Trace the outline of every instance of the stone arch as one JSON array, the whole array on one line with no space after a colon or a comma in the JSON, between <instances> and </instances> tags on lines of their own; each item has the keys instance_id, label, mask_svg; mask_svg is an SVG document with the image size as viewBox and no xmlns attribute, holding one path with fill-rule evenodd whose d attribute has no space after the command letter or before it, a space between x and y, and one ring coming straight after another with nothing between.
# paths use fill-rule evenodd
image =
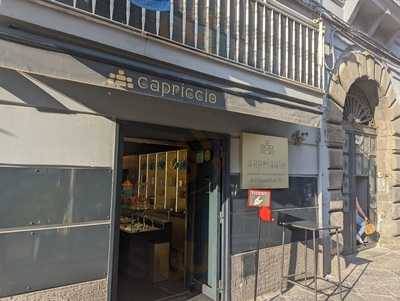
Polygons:
<instances>
[{"instance_id":1,"label":"stone arch","mask_svg":"<svg viewBox=\"0 0 400 301\"><path fill-rule=\"evenodd\" d=\"M331 224L343 226L343 212L344 206L341 192L343 176L343 148L345 136L343 125L343 111L347 94L354 83L360 80L372 80L377 84L378 94L378 104L375 112L376 126L378 138L377 162L378 180L378 228L381 234L381 243L387 246L394 244L399 244L400 236L400 100L396 93L389 69L368 52L350 51L343 55L337 64L329 83L327 107L325 116L328 153L328 193L330 204L330 214Z\"/></svg>"}]
</instances>

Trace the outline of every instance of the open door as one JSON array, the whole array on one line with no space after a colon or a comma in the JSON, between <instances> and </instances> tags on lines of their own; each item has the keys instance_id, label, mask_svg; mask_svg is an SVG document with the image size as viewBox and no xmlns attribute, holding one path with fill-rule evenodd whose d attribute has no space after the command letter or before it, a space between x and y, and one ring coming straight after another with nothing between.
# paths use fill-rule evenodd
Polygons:
<instances>
[{"instance_id":1,"label":"open door","mask_svg":"<svg viewBox=\"0 0 400 301\"><path fill-rule=\"evenodd\" d=\"M219 220L220 207L221 203L222 179L221 144L219 140L204 140L194 142L190 144L191 149L190 164L189 203L188 201L189 222L188 241L190 268L188 272L190 285L199 289L207 296L213 300L219 300L219 290L218 286L221 273L220 268L220 254L221 228Z\"/></svg>"}]
</instances>

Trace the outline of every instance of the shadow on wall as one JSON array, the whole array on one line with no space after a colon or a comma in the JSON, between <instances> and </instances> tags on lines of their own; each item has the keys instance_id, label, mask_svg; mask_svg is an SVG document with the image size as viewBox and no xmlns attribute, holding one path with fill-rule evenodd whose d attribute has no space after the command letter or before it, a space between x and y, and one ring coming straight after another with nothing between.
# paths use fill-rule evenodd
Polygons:
<instances>
[{"instance_id":1,"label":"shadow on wall","mask_svg":"<svg viewBox=\"0 0 400 301\"><path fill-rule=\"evenodd\" d=\"M1 134L11 137L16 137L14 136L16 135L11 132L7 130L0 128L0 134Z\"/></svg>"},{"instance_id":2,"label":"shadow on wall","mask_svg":"<svg viewBox=\"0 0 400 301\"><path fill-rule=\"evenodd\" d=\"M144 57L140 58L136 57L135 66L127 66L121 68L130 76L135 77L136 72L141 72L147 75L157 77L175 82L182 83L189 85L201 86L201 82L204 82L203 87L206 88L211 84L217 87L220 85L224 87L220 91L228 90L230 94L239 96L243 98L249 106L257 107L257 102L266 101L282 105L282 102L273 99L279 95L288 95L289 93L285 85L274 85L275 93L267 92L264 90L252 88L251 84L238 79L230 73L229 80L218 79L218 82L214 82L210 83L210 76L202 73L187 76L182 74L182 71L174 69L174 66L166 63L159 62L158 65L164 68L162 75L157 67L150 67L155 62ZM102 77L108 78L110 73L116 71L119 67L111 64L113 63L106 64L95 61L77 57L73 58L87 69L94 71L98 75ZM177 74L181 79L177 80ZM226 106L224 101L222 107ZM232 81L237 82L232 85ZM169 72L165 70L173 70ZM308 104L305 100L304 104Z\"/></svg>"},{"instance_id":3,"label":"shadow on wall","mask_svg":"<svg viewBox=\"0 0 400 301\"><path fill-rule=\"evenodd\" d=\"M64 113L70 112L70 110L55 98L41 89L37 84L31 81L35 79L28 75L23 75L17 71L0 68L0 87L2 87L0 103L14 103L36 107L41 111L61 111Z\"/></svg>"},{"instance_id":4,"label":"shadow on wall","mask_svg":"<svg viewBox=\"0 0 400 301\"><path fill-rule=\"evenodd\" d=\"M121 91L130 94L137 94L145 96L168 99L179 102L189 104L195 104L204 107L218 108L222 109L226 108L226 103L225 96L222 88L218 88L218 83L210 82L210 78L196 73L195 77L183 75L182 71L174 71L172 66L161 63L157 64L165 69L160 73L160 67L152 67L153 61L141 62L136 62L135 66L130 65L126 66L122 66L112 65L113 62L104 63L73 56L74 63L78 63L77 69L81 68L86 71L87 82L99 88L104 87L112 90ZM215 95L211 102L208 96ZM197 100L200 94L201 101ZM209 88L212 84L212 89Z\"/></svg>"},{"instance_id":5,"label":"shadow on wall","mask_svg":"<svg viewBox=\"0 0 400 301\"><path fill-rule=\"evenodd\" d=\"M281 281L281 247L267 248L260 251L260 262L257 295L274 294L280 290ZM302 242L287 244L285 248L285 256L284 273L289 275L296 274L301 274L296 277L289 277L293 280L299 280L304 279L301 273L305 272L305 266L304 256L305 246L307 246L308 258L307 266L308 276L312 275L314 266L312 245L312 241L307 241L306 245ZM239 286L233 284L233 290L232 299L236 301L249 300L254 297L255 262L253 254L246 254L240 257L243 269L242 282ZM369 260L352 255L344 258L346 268L352 267L349 269L342 269L342 275L344 294L344 300L359 281L367 269L371 261ZM330 298L340 293L332 287L332 289L326 289L325 282L320 281L320 288L325 287L326 300L330 300ZM284 281L283 286L284 293L288 291L294 287L294 285ZM279 300L280 293L276 295L269 300ZM333 278L327 278L331 280L337 279L337 271L334 271ZM337 246L335 241L332 249L341 248L341 245ZM321 269L318 269L319 276L321 276ZM319 255L322 255L321 250L319 247ZM313 287L312 281L310 286Z\"/></svg>"},{"instance_id":6,"label":"shadow on wall","mask_svg":"<svg viewBox=\"0 0 400 301\"><path fill-rule=\"evenodd\" d=\"M307 271L308 278L313 275L314 267L314 256L312 240L308 240L294 243L286 243L285 247L283 271L284 275L297 275L288 278L292 280L302 280L305 274L301 274ZM258 295L267 294L280 289L282 256L282 250L281 246L269 248L260 250L259 282ZM366 269L364 265L369 263L369 261L355 256L350 257L345 257L341 259L342 277L346 280L348 285L346 295L352 289ZM254 288L255 264L255 259L254 252L241 256L243 271L243 277L247 287L242 293L247 299L251 297L251 287ZM333 275L337 278L337 262L335 258L337 248L343 250L343 244L332 240L332 263L334 268ZM317 272L319 277L323 277L322 270L322 244L318 240L318 253ZM352 265L362 266L363 272L353 267L352 271L343 274L344 269ZM284 280L283 287L284 291L290 290L294 285ZM306 249L308 256L306 262L305 255ZM337 294L332 291L332 295Z\"/></svg>"},{"instance_id":7,"label":"shadow on wall","mask_svg":"<svg viewBox=\"0 0 400 301\"><path fill-rule=\"evenodd\" d=\"M243 100L250 106L257 107L258 103L266 102L277 105L282 105L282 102L275 99L273 95L260 91L250 91L247 86L236 85L235 87L221 80L225 86L224 89L228 89L230 94L224 94L224 90L218 87L218 83L211 83L216 86L212 91L208 88L210 84L209 80L200 75L196 75L196 83L194 83L193 78L189 76L181 80L177 80L174 74L161 74L155 69L151 71L154 75L150 75L148 70L149 68L148 64L139 64L135 71L121 69L117 66L101 63L76 57L75 61L81 65L74 68L80 68L83 70L72 70L76 72L82 71L81 77L85 77L90 85L96 89L100 89L111 81L110 87L106 88L107 92L116 95L123 93L128 94L132 97L132 92L141 93L141 90L137 86L137 79L142 76L146 77L146 83L150 84L152 79L156 80L160 86L163 83L168 84L170 91L173 85L184 90L199 90L203 95L216 94L216 103L212 104L205 101L197 102L196 104L207 107L225 109L229 97L239 96ZM77 97L70 97L70 88L65 89L69 84L67 83L72 83L72 90L81 90L79 83L66 80L54 79L39 75L21 73L13 70L0 69L0 84L8 94L0 100L6 102L14 102L35 107L42 111L61 111L65 113L78 110L69 107L71 101L75 101L80 104L88 105L81 101L82 93ZM190 104L189 97L172 96L170 93L162 98L172 98L177 101ZM148 96L148 92L154 96L162 97L151 89L147 89L143 96L144 97ZM91 113L104 113L91 106L86 107L93 110ZM119 76L123 77L126 82L119 80ZM72 98L64 103L64 98ZM123 72L123 76L118 74L119 71ZM136 70L143 71L139 74ZM139 94L135 97L141 97ZM109 95L105 98L110 98ZM111 75L114 79L110 78Z\"/></svg>"}]
</instances>

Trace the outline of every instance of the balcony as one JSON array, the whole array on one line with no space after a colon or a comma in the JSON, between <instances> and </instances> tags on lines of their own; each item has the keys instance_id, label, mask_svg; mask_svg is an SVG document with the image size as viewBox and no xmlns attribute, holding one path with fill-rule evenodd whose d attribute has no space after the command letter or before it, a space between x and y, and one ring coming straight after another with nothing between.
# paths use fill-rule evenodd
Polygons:
<instances>
[{"instance_id":1,"label":"balcony","mask_svg":"<svg viewBox=\"0 0 400 301\"><path fill-rule=\"evenodd\" d=\"M169 12L154 12L134 5L128 0L40 0L39 2L71 11L121 26L128 30L161 39L180 47L185 47L250 69L277 78L297 83L310 88L321 90L323 81L322 76L322 23L305 17L275 1L255 0L172 0Z\"/></svg>"}]
</instances>

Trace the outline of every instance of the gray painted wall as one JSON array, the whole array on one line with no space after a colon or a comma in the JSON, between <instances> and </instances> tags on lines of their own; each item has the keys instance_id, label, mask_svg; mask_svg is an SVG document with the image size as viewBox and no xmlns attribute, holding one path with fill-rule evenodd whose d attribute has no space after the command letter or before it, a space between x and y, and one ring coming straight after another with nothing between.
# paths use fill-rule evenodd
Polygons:
<instances>
[{"instance_id":1,"label":"gray painted wall","mask_svg":"<svg viewBox=\"0 0 400 301\"><path fill-rule=\"evenodd\" d=\"M75 283L107 278L108 265L111 217L111 201L113 178L116 122L104 116L70 111L68 107L77 108L70 98L60 102L53 98L54 94L38 89L26 82L22 84L7 77L2 77L0 85L0 174L4 186L0 192L1 205L0 217L3 221L8 218L10 222L0 226L0 266L5 278L0 280L0 297L46 289ZM103 201L96 192L102 192Z\"/></svg>"},{"instance_id":2,"label":"gray painted wall","mask_svg":"<svg viewBox=\"0 0 400 301\"><path fill-rule=\"evenodd\" d=\"M92 115L43 112L33 108L4 105L0 105L0 160L0 164L55 165L106 167L113 168L115 138L115 122L104 117Z\"/></svg>"},{"instance_id":3,"label":"gray painted wall","mask_svg":"<svg viewBox=\"0 0 400 301\"><path fill-rule=\"evenodd\" d=\"M63 10L59 10L38 4L39 1L13 0L1 0L0 5L0 19L7 18L6 23L16 23L20 27L29 30L33 29L39 33L44 33L43 28L67 34L78 39L83 39L117 49L152 60L155 60L173 65L177 64L176 58L179 57L179 66L185 68L243 85L260 89L290 97L321 104L321 94L301 86L294 85L238 65L210 57L201 53L158 40L148 36L144 36L133 31L124 29L108 22L99 21L90 17L67 13ZM29 25L18 24L19 20L31 24Z\"/></svg>"}]
</instances>

